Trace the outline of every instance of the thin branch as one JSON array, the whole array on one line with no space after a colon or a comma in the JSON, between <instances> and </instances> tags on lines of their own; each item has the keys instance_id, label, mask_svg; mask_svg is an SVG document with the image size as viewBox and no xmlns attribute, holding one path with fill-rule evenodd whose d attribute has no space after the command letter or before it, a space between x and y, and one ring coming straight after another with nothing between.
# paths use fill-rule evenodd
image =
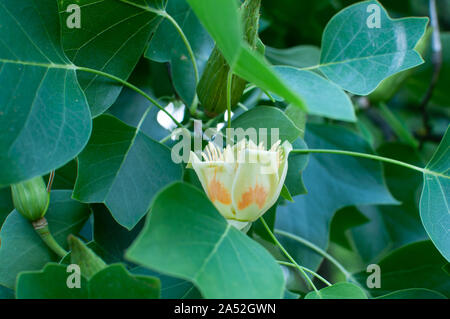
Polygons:
<instances>
[{"instance_id":1,"label":"thin branch","mask_svg":"<svg viewBox=\"0 0 450 319\"><path fill-rule=\"evenodd\" d=\"M49 179L47 185L47 192L50 193L52 186L54 180L55 172L56 171L52 170L49 176Z\"/></svg>"},{"instance_id":2,"label":"thin branch","mask_svg":"<svg viewBox=\"0 0 450 319\"><path fill-rule=\"evenodd\" d=\"M438 81L440 73L442 66L442 45L440 37L439 23L438 18L435 0L429 0L429 6L431 26L433 28L432 37L432 56L433 72L431 81L423 99L420 104L420 108L422 113L422 120L423 124L424 132L423 136L428 136L431 132L431 128L427 106L433 94L434 89Z\"/></svg>"}]
</instances>

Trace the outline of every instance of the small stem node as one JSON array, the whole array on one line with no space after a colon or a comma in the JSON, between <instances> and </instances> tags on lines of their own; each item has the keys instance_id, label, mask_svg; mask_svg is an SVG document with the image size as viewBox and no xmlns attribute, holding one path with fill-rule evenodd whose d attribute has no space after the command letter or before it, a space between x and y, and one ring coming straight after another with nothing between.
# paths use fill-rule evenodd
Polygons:
<instances>
[{"instance_id":1,"label":"small stem node","mask_svg":"<svg viewBox=\"0 0 450 319\"><path fill-rule=\"evenodd\" d=\"M43 217L43 218L37 220L31 223L36 232L47 246L56 254L60 257L62 258L66 256L67 255L67 251L61 247L50 233L47 220Z\"/></svg>"}]
</instances>

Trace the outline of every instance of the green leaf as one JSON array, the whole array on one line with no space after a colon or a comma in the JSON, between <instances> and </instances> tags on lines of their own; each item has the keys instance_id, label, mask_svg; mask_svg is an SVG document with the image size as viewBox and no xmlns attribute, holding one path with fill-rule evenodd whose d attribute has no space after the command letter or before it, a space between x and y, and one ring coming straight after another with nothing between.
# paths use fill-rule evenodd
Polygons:
<instances>
[{"instance_id":1,"label":"green leaf","mask_svg":"<svg viewBox=\"0 0 450 319\"><path fill-rule=\"evenodd\" d=\"M14 208L11 195L10 187L7 187L0 189L0 228L1 230L1 226L6 218L9 214Z\"/></svg>"},{"instance_id":2,"label":"green leaf","mask_svg":"<svg viewBox=\"0 0 450 319\"><path fill-rule=\"evenodd\" d=\"M307 166L309 155L307 154L290 154L288 160L288 170L285 181L285 185L290 195L294 197L295 196L308 193L306 188L302 177L302 173ZM292 144L294 149L307 149L306 143L300 138L299 138Z\"/></svg>"},{"instance_id":3,"label":"green leaf","mask_svg":"<svg viewBox=\"0 0 450 319\"><path fill-rule=\"evenodd\" d=\"M221 0L212 1L194 0L187 0L199 19L215 41L218 47L227 61L234 73L246 80L264 89L272 92L282 97L293 104L306 110L303 100L298 94L286 85L260 54L251 50L247 44L243 41L243 35L242 24L239 13L237 1Z\"/></svg>"},{"instance_id":4,"label":"green leaf","mask_svg":"<svg viewBox=\"0 0 450 319\"><path fill-rule=\"evenodd\" d=\"M153 197L161 188L173 181L182 179L182 167L172 161L169 148L151 139L137 129L131 127L110 115L102 115L94 120L92 135L87 146L79 157L79 170L73 196L76 199L86 203L105 203L118 223L131 230L147 212Z\"/></svg>"},{"instance_id":5,"label":"green leaf","mask_svg":"<svg viewBox=\"0 0 450 319\"><path fill-rule=\"evenodd\" d=\"M47 247L36 233L30 222L23 218L17 211L13 211L6 220L0 232L1 241L0 254L0 284L12 289L15 283L16 277L19 272L27 270L36 270L40 269L47 263L53 261L58 261L58 257L52 252ZM50 204L46 215L49 225L50 231L58 243L67 248L66 238L70 234L76 234L80 231L90 214L88 206L72 200L70 191L56 190L51 193Z\"/></svg>"},{"instance_id":6,"label":"green leaf","mask_svg":"<svg viewBox=\"0 0 450 319\"><path fill-rule=\"evenodd\" d=\"M284 279L280 268L275 261L265 249L226 222L203 193L188 184L177 183L163 190L155 199L146 226L141 234L128 251L127 256L130 260L160 272L192 281L199 289L205 298L282 298L284 291Z\"/></svg>"},{"instance_id":7,"label":"green leaf","mask_svg":"<svg viewBox=\"0 0 450 319\"><path fill-rule=\"evenodd\" d=\"M77 175L77 160L73 159L65 165L56 170L55 173L52 185L52 190L59 189L68 189L72 190L74 187ZM48 183L49 178L50 174L45 177L45 182Z\"/></svg>"},{"instance_id":8,"label":"green leaf","mask_svg":"<svg viewBox=\"0 0 450 319\"><path fill-rule=\"evenodd\" d=\"M74 12L66 12L67 7L75 2L71 0L58 0L61 18L62 34L62 42L65 53L75 65L98 70L114 75L124 80L128 78L136 65L146 46L151 34L162 19L155 13L142 10L119 0L81 0L76 2L81 8L80 13L81 17L80 28L69 28L66 22ZM102 113L112 105L120 93L122 86L111 80L92 73L78 72L77 74L81 87L85 93L90 106L92 115L96 116Z\"/></svg>"},{"instance_id":9,"label":"green leaf","mask_svg":"<svg viewBox=\"0 0 450 319\"><path fill-rule=\"evenodd\" d=\"M413 49L423 35L429 18L413 18L391 19L385 10L378 1L371 0L354 4L341 11L330 20L325 29L322 40L322 48L319 68L328 78L349 92L360 95L366 95L372 92L380 83L384 79L391 75L418 65L423 62L421 56ZM372 8L379 8L380 28L375 27L369 28L370 23L377 14L377 10Z\"/></svg>"},{"instance_id":10,"label":"green leaf","mask_svg":"<svg viewBox=\"0 0 450 319\"><path fill-rule=\"evenodd\" d=\"M288 203L278 206L276 228L306 239L323 249L328 248L329 232L329 226L333 216L336 211L346 206L356 205L387 204L396 204L397 202L390 194L385 184L380 162L347 156L326 154L310 154L308 165L303 172L303 179L309 194L294 197L294 203ZM307 126L305 139L310 149L337 149L368 153L374 152L364 139L347 129L334 125L312 124ZM313 269L318 267L322 257L311 250L284 236L278 237L288 250L301 265Z\"/></svg>"},{"instance_id":11,"label":"green leaf","mask_svg":"<svg viewBox=\"0 0 450 319\"><path fill-rule=\"evenodd\" d=\"M142 58L128 80L131 83L142 90L157 101L158 97L169 96L173 94L173 88L167 70L167 66L164 64L153 62L145 58ZM129 88L125 87L115 102L108 111L108 112L127 124L136 128L143 115L151 104L144 96ZM170 131L163 127L158 122L157 117L161 110L156 107L152 107L148 113L145 119L141 124L141 131L150 137L156 140L161 140L170 134ZM160 100L160 104L164 105L164 102Z\"/></svg>"},{"instance_id":12,"label":"green leaf","mask_svg":"<svg viewBox=\"0 0 450 319\"><path fill-rule=\"evenodd\" d=\"M106 263L91 249L82 241L78 238L69 234L68 241L70 248L70 260L71 264L77 264L80 268L83 275L89 279L95 274L105 268L106 268Z\"/></svg>"},{"instance_id":13,"label":"green leaf","mask_svg":"<svg viewBox=\"0 0 450 319\"><path fill-rule=\"evenodd\" d=\"M420 202L420 215L424 226L431 239L437 248L448 261L450 261L450 211L449 207L450 189L450 177L449 173L450 165L450 129L447 129L446 133L432 158L425 168L428 171L424 173L424 184Z\"/></svg>"},{"instance_id":14,"label":"green leaf","mask_svg":"<svg viewBox=\"0 0 450 319\"><path fill-rule=\"evenodd\" d=\"M318 47L310 45L302 45L298 46L284 49L278 49L266 46L265 55L270 62L275 65L286 65L298 68L302 68L314 66L319 64L320 56L320 50Z\"/></svg>"},{"instance_id":15,"label":"green leaf","mask_svg":"<svg viewBox=\"0 0 450 319\"><path fill-rule=\"evenodd\" d=\"M124 258L125 252L141 231L144 224L144 220L142 220L130 231L123 227L114 220L106 207L101 204L93 204L94 218L94 233L95 247L94 251L98 254L108 263L126 263L130 272L136 275L145 275L157 277L161 280L161 298L166 299L171 299L188 298L191 292L197 291L190 282L181 279L168 276L147 269L128 262Z\"/></svg>"},{"instance_id":16,"label":"green leaf","mask_svg":"<svg viewBox=\"0 0 450 319\"><path fill-rule=\"evenodd\" d=\"M67 283L68 277L67 266L50 263L41 271L23 272L19 275L17 283L16 292L18 299L153 299L159 297L159 280L155 278L144 276L133 276L120 264L111 265L97 273L88 281L82 275L81 280L81 287L72 289L68 288Z\"/></svg>"},{"instance_id":17,"label":"green leaf","mask_svg":"<svg viewBox=\"0 0 450 319\"><path fill-rule=\"evenodd\" d=\"M353 284L345 282L342 282L320 289L320 296L314 291L308 293L305 297L305 299L367 299L365 292L359 287Z\"/></svg>"},{"instance_id":18,"label":"green leaf","mask_svg":"<svg viewBox=\"0 0 450 319\"><path fill-rule=\"evenodd\" d=\"M420 288L412 288L410 289L406 289L397 291L375 298L378 299L447 299L445 296L438 292L432 290Z\"/></svg>"},{"instance_id":19,"label":"green leaf","mask_svg":"<svg viewBox=\"0 0 450 319\"><path fill-rule=\"evenodd\" d=\"M13 0L5 0L0 3L0 33L2 37L0 44L0 125L2 129L0 135L0 185L7 185L26 180L38 175L42 175L63 165L78 154L86 144L91 130L90 112L84 95L78 84L75 72L75 67L65 56L61 48L58 16L56 3L52 0L24 0L19 3Z\"/></svg>"},{"instance_id":20,"label":"green leaf","mask_svg":"<svg viewBox=\"0 0 450 319\"><path fill-rule=\"evenodd\" d=\"M303 71L292 67L280 66L274 68L283 80L302 97L308 109L309 114L317 115L339 120L355 122L356 119L352 102L345 92L338 86L319 75L310 71Z\"/></svg>"},{"instance_id":21,"label":"green leaf","mask_svg":"<svg viewBox=\"0 0 450 319\"><path fill-rule=\"evenodd\" d=\"M145 57L158 62L169 62L171 66L170 70L172 75L173 84L177 92L184 101L189 105L193 102L196 92L196 80L193 65L186 46L177 30L169 20L165 19L159 26L151 40L145 53ZM200 74L213 48L213 42L209 35L200 23L198 19L192 11L186 0L172 0L168 2L166 9L167 14L171 15L179 25L189 42L196 59L197 64Z\"/></svg>"},{"instance_id":22,"label":"green leaf","mask_svg":"<svg viewBox=\"0 0 450 319\"><path fill-rule=\"evenodd\" d=\"M404 246L394 251L389 255L377 262L380 268L381 275L380 279L381 283L381 288L376 288L368 289L373 297L381 296L394 291L411 288L424 288L434 290L450 298L450 286L449 275L445 272L444 268L448 263L436 249L431 241L426 241L418 242ZM353 276L365 287L367 278L371 273L363 271Z\"/></svg>"},{"instance_id":23,"label":"green leaf","mask_svg":"<svg viewBox=\"0 0 450 319\"><path fill-rule=\"evenodd\" d=\"M330 241L331 241L349 250L352 250L351 236L349 236L349 230L353 228L364 224L371 221L354 206L350 206L342 209L336 212L333 217L330 227ZM370 238L363 237L369 242Z\"/></svg>"},{"instance_id":24,"label":"green leaf","mask_svg":"<svg viewBox=\"0 0 450 319\"><path fill-rule=\"evenodd\" d=\"M422 178L418 173L410 169L391 164L385 163L384 168L386 180L389 189L395 198L402 203L398 205L360 206L358 208L361 214L369 220L363 225L353 228L350 232L350 237L358 253L363 261L368 263L378 259L393 250L409 243L429 239L420 220L417 196L420 192L422 185ZM391 158L422 167L423 163L420 156L415 149L403 144L397 143L386 143L376 150L380 155Z\"/></svg>"},{"instance_id":25,"label":"green leaf","mask_svg":"<svg viewBox=\"0 0 450 319\"><path fill-rule=\"evenodd\" d=\"M275 107L265 106L258 106L242 114L232 121L231 126L233 129L241 128L245 131L249 129L256 132L258 135L258 141L253 141L258 144L265 138L264 134L267 133L267 138L266 143L271 145L278 140L272 140L272 129L278 130L278 137L282 142L285 141L293 142L299 136L300 131L288 117L279 109Z\"/></svg>"},{"instance_id":26,"label":"green leaf","mask_svg":"<svg viewBox=\"0 0 450 319\"><path fill-rule=\"evenodd\" d=\"M13 299L15 298L15 294L13 289L7 288L1 285L0 286L0 300L9 299Z\"/></svg>"}]
</instances>

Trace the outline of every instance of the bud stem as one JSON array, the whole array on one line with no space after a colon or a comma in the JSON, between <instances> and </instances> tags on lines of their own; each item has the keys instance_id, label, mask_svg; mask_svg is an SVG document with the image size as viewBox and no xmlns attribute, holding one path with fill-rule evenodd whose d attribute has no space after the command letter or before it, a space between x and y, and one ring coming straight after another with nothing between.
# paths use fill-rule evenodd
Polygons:
<instances>
[{"instance_id":1,"label":"bud stem","mask_svg":"<svg viewBox=\"0 0 450 319\"><path fill-rule=\"evenodd\" d=\"M38 235L39 235L45 244L56 254L60 257L62 258L66 256L67 252L66 250L65 250L59 245L51 234L49 230L48 224L47 220L43 217L43 218L37 220L33 222L32 223L33 226Z\"/></svg>"},{"instance_id":2,"label":"bud stem","mask_svg":"<svg viewBox=\"0 0 450 319\"><path fill-rule=\"evenodd\" d=\"M322 298L320 291L316 288L316 287L310 278L305 272L303 268L299 265L278 240L270 228L267 224L263 217L260 217L260 220L269 235L283 253L288 259L300 272L308 283L313 289L319 297L321 300Z\"/></svg>"}]
</instances>

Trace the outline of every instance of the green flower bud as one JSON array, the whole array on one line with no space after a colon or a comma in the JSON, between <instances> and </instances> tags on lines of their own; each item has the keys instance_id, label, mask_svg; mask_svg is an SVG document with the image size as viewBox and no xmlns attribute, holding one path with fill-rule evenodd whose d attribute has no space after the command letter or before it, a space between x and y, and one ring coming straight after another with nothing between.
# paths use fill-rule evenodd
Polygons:
<instances>
[{"instance_id":1,"label":"green flower bud","mask_svg":"<svg viewBox=\"0 0 450 319\"><path fill-rule=\"evenodd\" d=\"M79 239L73 235L69 235L68 240L71 251L71 263L79 265L81 270L82 275L89 279L98 272L107 267L106 263Z\"/></svg>"},{"instance_id":2,"label":"green flower bud","mask_svg":"<svg viewBox=\"0 0 450 319\"><path fill-rule=\"evenodd\" d=\"M213 117L224 112L227 107L227 81L230 68L217 46L215 46L208 60L204 71L198 85L197 90L198 97L207 115ZM245 0L241 7L244 30L244 40L249 44L251 48L260 52L264 50L262 42L258 41L258 34L261 0ZM231 104L233 108L239 101L244 91L247 82L238 76L233 75L231 89Z\"/></svg>"},{"instance_id":3,"label":"green flower bud","mask_svg":"<svg viewBox=\"0 0 450 319\"><path fill-rule=\"evenodd\" d=\"M31 221L36 221L44 216L48 208L50 195L47 190L43 177L39 176L21 183L11 185L12 197L14 205L16 210L27 219Z\"/></svg>"}]
</instances>

